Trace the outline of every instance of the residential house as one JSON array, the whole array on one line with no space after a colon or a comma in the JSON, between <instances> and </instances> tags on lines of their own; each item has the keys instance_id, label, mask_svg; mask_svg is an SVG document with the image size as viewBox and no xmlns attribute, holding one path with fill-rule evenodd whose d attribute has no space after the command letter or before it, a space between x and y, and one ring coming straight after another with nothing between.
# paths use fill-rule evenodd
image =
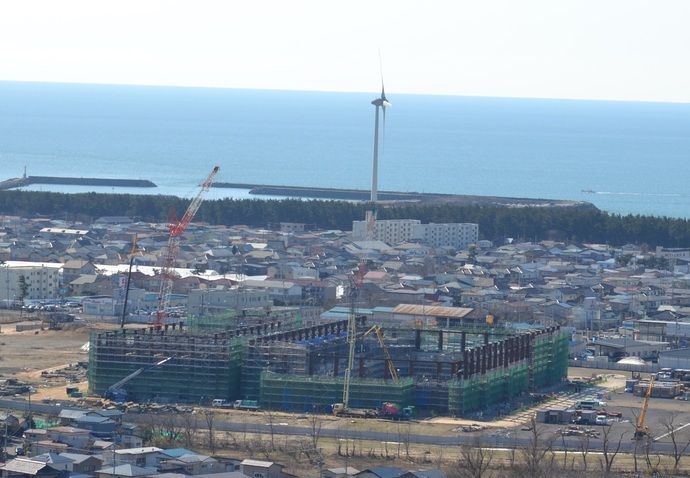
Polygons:
<instances>
[{"instance_id":1,"label":"residential house","mask_svg":"<svg viewBox=\"0 0 690 478\"><path fill-rule=\"evenodd\" d=\"M132 478L153 476L159 474L158 469L151 467L141 467L130 464L122 464L114 467L110 466L94 471L96 478Z\"/></svg>"},{"instance_id":2,"label":"residential house","mask_svg":"<svg viewBox=\"0 0 690 478\"><path fill-rule=\"evenodd\" d=\"M58 427L53 427L47 430L46 437L49 440L53 442L63 443L76 450L82 450L86 449L91 438L89 430L66 426L56 426Z\"/></svg>"},{"instance_id":3,"label":"residential house","mask_svg":"<svg viewBox=\"0 0 690 478\"><path fill-rule=\"evenodd\" d=\"M56 470L67 471L72 471L73 460L63 455L59 455L54 453L50 452L32 456L30 460L34 461L46 463Z\"/></svg>"},{"instance_id":4,"label":"residential house","mask_svg":"<svg viewBox=\"0 0 690 478\"><path fill-rule=\"evenodd\" d=\"M196 475L216 473L225 471L225 465L218 460L209 456L192 453L188 453L174 458L161 459L159 468L161 472L170 471L176 471L190 475Z\"/></svg>"},{"instance_id":5,"label":"residential house","mask_svg":"<svg viewBox=\"0 0 690 478\"><path fill-rule=\"evenodd\" d=\"M275 301L279 301L286 305L291 304L300 303L302 299L302 287L297 284L293 281L277 280L256 280L250 279L245 281L245 286L254 288L267 290L269 294L269 298Z\"/></svg>"},{"instance_id":6,"label":"residential house","mask_svg":"<svg viewBox=\"0 0 690 478\"><path fill-rule=\"evenodd\" d=\"M282 478L288 476L287 474L283 473L283 466L277 463L250 459L244 459L240 465L240 472L252 478Z\"/></svg>"},{"instance_id":7,"label":"residential house","mask_svg":"<svg viewBox=\"0 0 690 478\"><path fill-rule=\"evenodd\" d=\"M438 469L431 469L429 470L419 470L409 471L401 476L400 478L446 478L447 475L442 471Z\"/></svg>"},{"instance_id":8,"label":"residential house","mask_svg":"<svg viewBox=\"0 0 690 478\"><path fill-rule=\"evenodd\" d=\"M80 259L76 259L74 260L69 260L63 264L63 283L68 284L82 275L89 274L93 275L97 273L97 269L95 265L88 260Z\"/></svg>"},{"instance_id":9,"label":"residential house","mask_svg":"<svg viewBox=\"0 0 690 478\"><path fill-rule=\"evenodd\" d=\"M122 411L114 409L107 409L103 410L92 410L87 413L88 416L97 416L106 418L110 419L114 421L118 424L122 424L122 417L125 415Z\"/></svg>"},{"instance_id":10,"label":"residential house","mask_svg":"<svg viewBox=\"0 0 690 478\"><path fill-rule=\"evenodd\" d=\"M322 471L322 478L354 478L355 475L361 471L349 466L347 467L330 468Z\"/></svg>"},{"instance_id":11,"label":"residential house","mask_svg":"<svg viewBox=\"0 0 690 478\"><path fill-rule=\"evenodd\" d=\"M113 452L114 456L115 465L127 464L134 465L138 467L146 467L157 468L161 460L166 458L162 453L162 449L157 447L141 447L137 448L120 449Z\"/></svg>"},{"instance_id":12,"label":"residential house","mask_svg":"<svg viewBox=\"0 0 690 478\"><path fill-rule=\"evenodd\" d=\"M118 429L120 442L119 444L124 448L141 448L143 445L143 438L144 437L140 436L141 431L139 427L135 424L131 423L122 423Z\"/></svg>"},{"instance_id":13,"label":"residential house","mask_svg":"<svg viewBox=\"0 0 690 478\"><path fill-rule=\"evenodd\" d=\"M95 274L84 274L67 283L74 295L111 295L116 287L116 283L114 282L112 277Z\"/></svg>"},{"instance_id":14,"label":"residential house","mask_svg":"<svg viewBox=\"0 0 690 478\"><path fill-rule=\"evenodd\" d=\"M58 419L60 420L61 425L66 426L70 426L75 425L77 419L81 417L87 413L87 410L82 410L62 409L58 415Z\"/></svg>"},{"instance_id":15,"label":"residential house","mask_svg":"<svg viewBox=\"0 0 690 478\"><path fill-rule=\"evenodd\" d=\"M85 415L75 419L75 426L76 426L82 429L89 430L92 436L101 438L110 437L114 435L118 423L114 420L105 417L94 415Z\"/></svg>"},{"instance_id":16,"label":"residential house","mask_svg":"<svg viewBox=\"0 0 690 478\"><path fill-rule=\"evenodd\" d=\"M356 478L398 478L405 474L405 470L403 470L397 467L376 467L367 469L355 475Z\"/></svg>"},{"instance_id":17,"label":"residential house","mask_svg":"<svg viewBox=\"0 0 690 478\"><path fill-rule=\"evenodd\" d=\"M46 463L23 458L16 458L0 465L0 478L61 478L62 472L52 467Z\"/></svg>"},{"instance_id":18,"label":"residential house","mask_svg":"<svg viewBox=\"0 0 690 478\"><path fill-rule=\"evenodd\" d=\"M6 430L6 435L11 436L15 435L20 429L20 418L8 411L0 411L0 430Z\"/></svg>"},{"instance_id":19,"label":"residential house","mask_svg":"<svg viewBox=\"0 0 690 478\"><path fill-rule=\"evenodd\" d=\"M72 472L84 474L92 474L97 470L101 468L103 464L103 460L96 456L77 453L61 453L61 456L72 460L71 467Z\"/></svg>"}]
</instances>

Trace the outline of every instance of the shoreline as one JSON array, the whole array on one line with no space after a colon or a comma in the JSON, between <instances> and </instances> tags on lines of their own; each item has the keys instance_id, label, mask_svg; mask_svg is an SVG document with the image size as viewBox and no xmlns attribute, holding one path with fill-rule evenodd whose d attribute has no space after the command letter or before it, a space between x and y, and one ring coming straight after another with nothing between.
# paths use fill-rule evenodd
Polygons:
<instances>
[{"instance_id":1,"label":"shoreline","mask_svg":"<svg viewBox=\"0 0 690 478\"><path fill-rule=\"evenodd\" d=\"M403 192L397 191L379 191L377 201L381 206L392 205L444 205L493 207L562 207L584 209L598 209L592 203L584 201L534 198L524 198L436 193ZM251 195L290 198L370 202L370 191L362 189L313 187L238 183L218 182L211 185L213 188L246 190ZM88 178L45 176L29 176L0 181L0 190L9 190L36 184L148 188L156 188L156 184L149 180L132 179Z\"/></svg>"},{"instance_id":2,"label":"shoreline","mask_svg":"<svg viewBox=\"0 0 690 478\"><path fill-rule=\"evenodd\" d=\"M157 185L151 181L147 180L131 179L90 178L43 176L30 176L21 178L13 178L6 180L0 182L0 190L8 190L38 184L78 185L87 186L129 187L140 187L144 188L151 187L157 187Z\"/></svg>"}]
</instances>

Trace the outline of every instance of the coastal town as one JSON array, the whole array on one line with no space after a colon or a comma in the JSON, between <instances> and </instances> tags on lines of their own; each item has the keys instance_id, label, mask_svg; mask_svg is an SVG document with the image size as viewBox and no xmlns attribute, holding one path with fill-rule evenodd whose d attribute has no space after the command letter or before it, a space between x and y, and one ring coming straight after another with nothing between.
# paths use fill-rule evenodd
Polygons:
<instances>
[{"instance_id":1,"label":"coastal town","mask_svg":"<svg viewBox=\"0 0 690 478\"><path fill-rule=\"evenodd\" d=\"M280 223L261 228L190 223L182 238L164 324L155 324L169 231L168 226L118 217L101 217L88 224L53 219L4 216L0 236L0 298L21 334L56 334L82 327L90 329L90 353L83 355L78 385L65 395L69 380L52 389L55 395L39 390L46 378L40 362L25 367L42 375L23 389L41 393L47 408L69 403L53 412L60 422L38 429L20 413L6 413L8 461L0 467L4 476L57 476L67 469L71 476L168 476L172 473L206 476L292 476L286 466L254 456L228 459L215 445L207 456L179 447L181 441L168 440L174 448L157 447L140 419L128 421L135 410L214 410L213 406L248 397L266 412L330 416L328 401L338 401L348 367L348 317L357 316L358 350L353 358L359 369L353 376L352 402L383 414L382 399L409 405L417 421L440 414L474 421L515 416L513 427L538 419L546 423L572 423L577 398L560 407L538 400L571 391L573 368L586 378L589 369L619 377L620 391L643 397L648 390L665 403L681 404L686 395L677 371L690 369L687 337L690 325L689 249L548 242L523 242L508 238L499 245L483 239L476 224L423 224L415 220L354 221L352 231L326 230L300 223ZM445 476L421 459L419 471L383 468L324 467L313 476ZM125 384L126 398L104 402L114 383L131 374L142 374ZM17 371L6 371L2 389L17 396ZM218 349L218 337L246 339L239 353L229 339ZM536 407L528 414L514 415L534 400ZM209 360L211 354L225 372L222 378ZM385 332L385 340L368 333L377 326ZM667 380L647 385L650 374ZM319 387L300 390L306 379ZM172 362L154 368L162 356ZM354 387L361 381L369 391Z\"/></svg>"}]
</instances>

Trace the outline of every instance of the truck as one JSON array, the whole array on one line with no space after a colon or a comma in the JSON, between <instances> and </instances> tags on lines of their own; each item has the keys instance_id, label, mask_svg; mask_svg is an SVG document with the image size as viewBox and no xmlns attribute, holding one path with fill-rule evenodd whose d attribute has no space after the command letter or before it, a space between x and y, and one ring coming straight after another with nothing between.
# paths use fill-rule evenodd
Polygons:
<instances>
[{"instance_id":1,"label":"truck","mask_svg":"<svg viewBox=\"0 0 690 478\"><path fill-rule=\"evenodd\" d=\"M234 402L222 399L213 399L210 405L214 408L233 408L234 404Z\"/></svg>"},{"instance_id":2,"label":"truck","mask_svg":"<svg viewBox=\"0 0 690 478\"><path fill-rule=\"evenodd\" d=\"M232 404L233 408L237 410L256 411L260 410L261 408L257 400L237 400Z\"/></svg>"},{"instance_id":3,"label":"truck","mask_svg":"<svg viewBox=\"0 0 690 478\"><path fill-rule=\"evenodd\" d=\"M397 404L389 402L384 402L381 407L380 413L380 417L385 419L394 420L407 421L413 419L415 414L415 410L413 406L403 407Z\"/></svg>"},{"instance_id":4,"label":"truck","mask_svg":"<svg viewBox=\"0 0 690 478\"><path fill-rule=\"evenodd\" d=\"M342 403L337 403L332 405L332 411L335 416L342 417L365 418L379 418L379 411L375 409L371 409L353 408L347 407Z\"/></svg>"},{"instance_id":5,"label":"truck","mask_svg":"<svg viewBox=\"0 0 690 478\"><path fill-rule=\"evenodd\" d=\"M598 407L606 407L607 403L598 399L586 399L580 401L576 403L576 409L591 410L595 409Z\"/></svg>"},{"instance_id":6,"label":"truck","mask_svg":"<svg viewBox=\"0 0 690 478\"><path fill-rule=\"evenodd\" d=\"M576 419L576 423L581 425L586 424L592 425L597 424L597 419L598 415L597 411L593 410L582 410L579 415Z\"/></svg>"}]
</instances>

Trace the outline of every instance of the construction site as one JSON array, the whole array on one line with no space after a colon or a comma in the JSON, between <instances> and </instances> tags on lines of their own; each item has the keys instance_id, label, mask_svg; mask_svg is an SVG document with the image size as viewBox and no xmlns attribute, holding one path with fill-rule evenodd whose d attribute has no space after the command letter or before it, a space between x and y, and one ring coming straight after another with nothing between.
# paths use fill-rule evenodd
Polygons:
<instances>
[{"instance_id":1,"label":"construction site","mask_svg":"<svg viewBox=\"0 0 690 478\"><path fill-rule=\"evenodd\" d=\"M357 416L356 411L368 410L366 416L392 402L424 413L460 416L558 383L567 377L568 335L553 326L522 331L485 322L441 321L403 321L390 324L367 324L366 316L356 314L356 301L362 288L366 262L360 263L350 291L351 307L348 318L304 327L301 320L288 314L259 317L243 316L240 327L235 317L189 318L189 322L169 323L168 311L181 237L194 216L219 169L215 166L180 221L171 212L169 225L170 234L162 269L156 316L147 328L134 330L122 327L119 331L93 333L90 339L89 392L120 401L196 404L221 403L243 400L257 401L265 409L300 412L327 411L333 404L345 416ZM367 214L367 235L371 236L376 220L375 210ZM372 202L377 201L372 188ZM136 253L136 239L131 255Z\"/></svg>"},{"instance_id":2,"label":"construction site","mask_svg":"<svg viewBox=\"0 0 690 478\"><path fill-rule=\"evenodd\" d=\"M258 400L263 408L296 412L326 411L334 403L346 401L350 407L378 409L384 401L413 406L422 413L460 416L558 383L567 377L568 336L557 327L546 327L523 332L497 325L419 328L412 326L370 326L363 315L310 327L294 328L268 318L257 319L256 324L230 330L209 331L208 325L197 330L180 326L152 327L93 333L90 342L89 384L91 393L104 396L115 383L126 389L127 400L166 403L208 403L214 399L234 400L245 399ZM136 373L126 384L121 384L123 378Z\"/></svg>"}]
</instances>

